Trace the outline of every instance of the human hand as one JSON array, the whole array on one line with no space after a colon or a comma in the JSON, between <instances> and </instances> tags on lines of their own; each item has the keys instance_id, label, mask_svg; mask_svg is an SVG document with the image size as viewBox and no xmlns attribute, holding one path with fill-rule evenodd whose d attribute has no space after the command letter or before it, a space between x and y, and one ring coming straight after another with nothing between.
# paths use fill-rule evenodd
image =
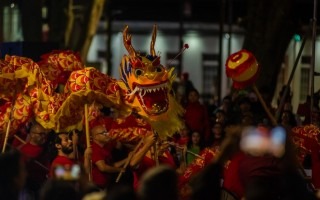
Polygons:
<instances>
[{"instance_id":1,"label":"human hand","mask_svg":"<svg viewBox=\"0 0 320 200\"><path fill-rule=\"evenodd\" d=\"M124 173L125 173L126 169L127 168L119 168L119 172Z\"/></svg>"},{"instance_id":2,"label":"human hand","mask_svg":"<svg viewBox=\"0 0 320 200\"><path fill-rule=\"evenodd\" d=\"M87 147L85 150L84 155L86 158L90 158L91 160L92 152L92 148L91 147Z\"/></svg>"},{"instance_id":3,"label":"human hand","mask_svg":"<svg viewBox=\"0 0 320 200\"><path fill-rule=\"evenodd\" d=\"M133 157L134 153L133 151L132 151L128 153L128 158L129 158Z\"/></svg>"},{"instance_id":4,"label":"human hand","mask_svg":"<svg viewBox=\"0 0 320 200\"><path fill-rule=\"evenodd\" d=\"M79 138L78 133L74 131L73 130L71 138L73 143L74 144L78 144Z\"/></svg>"},{"instance_id":5,"label":"human hand","mask_svg":"<svg viewBox=\"0 0 320 200\"><path fill-rule=\"evenodd\" d=\"M154 144L156 140L156 138L155 134L154 134L151 132L149 133L144 137L143 142L145 145L150 145L150 146Z\"/></svg>"}]
</instances>

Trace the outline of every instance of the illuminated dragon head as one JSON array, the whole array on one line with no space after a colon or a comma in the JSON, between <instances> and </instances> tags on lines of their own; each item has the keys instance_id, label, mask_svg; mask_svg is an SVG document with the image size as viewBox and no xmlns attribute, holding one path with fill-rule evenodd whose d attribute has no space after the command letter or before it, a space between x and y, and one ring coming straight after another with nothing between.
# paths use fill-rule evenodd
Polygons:
<instances>
[{"instance_id":1,"label":"illuminated dragon head","mask_svg":"<svg viewBox=\"0 0 320 200\"><path fill-rule=\"evenodd\" d=\"M140 107L140 112L144 112L143 116L144 115L152 115L152 116L161 114L167 111L169 107L168 92L170 90L169 73L164 66L160 64L160 56L156 55L154 48L156 37L156 26L154 26L150 48L150 54L143 56L138 54L133 47L131 43L131 35L128 35L128 27L126 27L123 33L123 39L124 45L130 55L125 55L123 59L121 64L120 73L122 80L125 84L127 88L128 93L128 101L134 105Z\"/></svg>"},{"instance_id":2,"label":"illuminated dragon head","mask_svg":"<svg viewBox=\"0 0 320 200\"><path fill-rule=\"evenodd\" d=\"M155 46L157 31L157 26L155 25L153 29L152 40L150 46L150 54L143 56L134 49L131 42L131 35L128 34L128 26L126 26L123 32L123 43L129 54L123 57L120 68L120 75L123 83L122 87L126 92L126 97L127 103L133 107L139 115L147 119L153 128L157 130L157 132L162 132L166 135L172 135L175 130L180 128L181 123L178 116L182 113L182 108L175 100L171 93L172 83L175 77L173 73L173 68L169 69L169 70L160 63L160 56L156 54L154 46ZM176 126L176 128L170 128L170 126L168 131L162 130L165 121L166 125L168 129L168 121L175 122L172 126Z\"/></svg>"}]
</instances>

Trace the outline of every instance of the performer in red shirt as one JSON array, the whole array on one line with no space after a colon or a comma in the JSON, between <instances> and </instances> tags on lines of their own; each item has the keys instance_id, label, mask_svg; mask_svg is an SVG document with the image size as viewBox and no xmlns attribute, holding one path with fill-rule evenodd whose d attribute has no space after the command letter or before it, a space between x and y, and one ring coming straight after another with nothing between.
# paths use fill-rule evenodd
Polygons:
<instances>
[{"instance_id":1,"label":"performer in red shirt","mask_svg":"<svg viewBox=\"0 0 320 200\"><path fill-rule=\"evenodd\" d=\"M125 163L127 159L124 159L120 161L113 163L112 158L112 154L111 152L113 148L115 148L116 143L108 136L108 132L106 129L106 127L101 124L95 124L91 130L92 140L93 138L92 147L92 158L91 156L92 164L92 175L93 181L96 185L102 189L106 189L110 186L111 178L111 173L117 173L125 169L121 168Z\"/></svg>"},{"instance_id":2,"label":"performer in red shirt","mask_svg":"<svg viewBox=\"0 0 320 200\"><path fill-rule=\"evenodd\" d=\"M55 146L58 151L58 153L51 165L50 172L50 177L55 177L54 174L54 170L55 170L57 166L70 167L75 164L75 162L72 158L73 148L73 143L71 139L69 137L67 133L59 133L56 135L55 142Z\"/></svg>"},{"instance_id":3,"label":"performer in red shirt","mask_svg":"<svg viewBox=\"0 0 320 200\"><path fill-rule=\"evenodd\" d=\"M28 174L27 176L26 189L27 193L37 199L37 195L39 190L47 178L48 171L49 161L46 156L44 150L43 145L45 142L47 137L48 131L39 124L34 122L30 130L29 137L29 141L20 147L20 151L23 156Z\"/></svg>"}]
</instances>

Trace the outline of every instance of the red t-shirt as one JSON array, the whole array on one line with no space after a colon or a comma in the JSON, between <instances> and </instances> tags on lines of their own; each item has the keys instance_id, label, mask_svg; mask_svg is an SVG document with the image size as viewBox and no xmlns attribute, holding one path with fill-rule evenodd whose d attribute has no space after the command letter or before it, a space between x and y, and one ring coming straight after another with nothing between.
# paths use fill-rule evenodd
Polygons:
<instances>
[{"instance_id":1,"label":"red t-shirt","mask_svg":"<svg viewBox=\"0 0 320 200\"><path fill-rule=\"evenodd\" d=\"M101 172L98 168L95 163L101 160L104 160L107 165L110 165L112 162L112 156L111 151L114 146L114 144L113 143L109 143L104 147L99 146L99 145L94 142L93 142L91 148L92 146L92 179L95 184L101 188L106 188L110 183L110 174L108 173Z\"/></svg>"},{"instance_id":2,"label":"red t-shirt","mask_svg":"<svg viewBox=\"0 0 320 200\"><path fill-rule=\"evenodd\" d=\"M50 177L53 177L55 168L60 165L63 166L71 166L75 164L75 162L69 158L65 156L60 156L58 155L53 161L51 165L50 172Z\"/></svg>"},{"instance_id":3,"label":"red t-shirt","mask_svg":"<svg viewBox=\"0 0 320 200\"><path fill-rule=\"evenodd\" d=\"M42 153L43 149L41 146L30 144L29 142L27 143L20 148L20 150L24 156L27 156L24 158L28 159L26 158L36 158Z\"/></svg>"}]
</instances>

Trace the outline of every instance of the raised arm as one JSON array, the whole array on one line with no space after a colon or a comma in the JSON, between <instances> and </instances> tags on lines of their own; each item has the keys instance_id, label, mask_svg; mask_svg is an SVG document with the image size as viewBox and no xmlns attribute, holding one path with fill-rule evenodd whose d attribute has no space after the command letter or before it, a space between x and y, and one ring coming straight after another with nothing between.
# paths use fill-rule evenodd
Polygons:
<instances>
[{"instance_id":1,"label":"raised arm","mask_svg":"<svg viewBox=\"0 0 320 200\"><path fill-rule=\"evenodd\" d=\"M156 137L153 133L149 133L151 134L146 135L143 142L143 146L134 154L130 162L130 167L134 168L135 167L141 162L143 158L146 154L150 148L155 142L156 141Z\"/></svg>"}]
</instances>

